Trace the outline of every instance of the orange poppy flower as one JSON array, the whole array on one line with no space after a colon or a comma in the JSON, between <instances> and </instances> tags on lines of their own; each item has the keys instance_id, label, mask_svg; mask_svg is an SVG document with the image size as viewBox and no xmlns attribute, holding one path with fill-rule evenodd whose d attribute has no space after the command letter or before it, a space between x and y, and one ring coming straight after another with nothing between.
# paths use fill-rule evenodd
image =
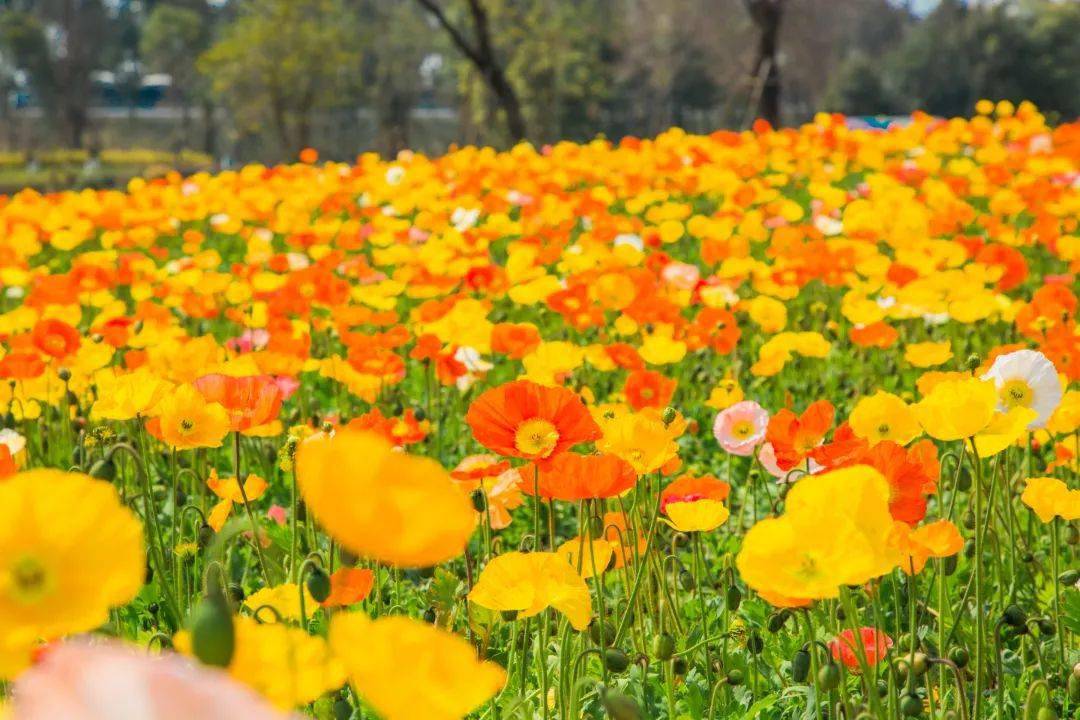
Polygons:
<instances>
[{"instance_id":1,"label":"orange poppy flower","mask_svg":"<svg viewBox=\"0 0 1080 720\"><path fill-rule=\"evenodd\" d=\"M280 410L283 398L281 389L272 376L267 375L236 377L227 376L222 374L209 374L195 380L194 385L208 402L217 402L225 408L229 416L230 430L239 432L269 423L276 418Z\"/></svg>"},{"instance_id":2,"label":"orange poppy flower","mask_svg":"<svg viewBox=\"0 0 1080 720\"><path fill-rule=\"evenodd\" d=\"M522 469L519 486L524 493L531 495L538 494L544 498L571 501L616 497L633 487L637 480L637 474L628 462L612 454L584 455L573 453L562 453L540 467L533 464Z\"/></svg>"},{"instance_id":3,"label":"orange poppy flower","mask_svg":"<svg viewBox=\"0 0 1080 720\"><path fill-rule=\"evenodd\" d=\"M927 506L926 495L936 493L936 480L930 476L937 473L936 449L931 440L923 440L916 444L920 449L910 451L891 441L882 441L869 450L858 462L876 468L886 478L890 487L889 510L894 519L911 524L917 523L925 517ZM933 456L932 465L927 454L926 445Z\"/></svg>"},{"instance_id":4,"label":"orange poppy flower","mask_svg":"<svg viewBox=\"0 0 1080 720\"><path fill-rule=\"evenodd\" d=\"M471 405L465 418L476 440L485 447L501 455L540 461L553 457L580 443L593 441L600 438L601 431L582 401L574 392L562 387L546 387L527 380L517 380L485 391Z\"/></svg>"},{"instance_id":5,"label":"orange poppy flower","mask_svg":"<svg viewBox=\"0 0 1080 720\"><path fill-rule=\"evenodd\" d=\"M59 359L64 358L78 350L80 343L80 336L78 331L70 325L60 320L52 319L43 319L36 323L32 332L33 345L41 352L51 357Z\"/></svg>"},{"instance_id":6,"label":"orange poppy flower","mask_svg":"<svg viewBox=\"0 0 1080 720\"><path fill-rule=\"evenodd\" d=\"M14 474L18 471L18 467L14 457L10 450L6 444L0 443L0 479L6 478Z\"/></svg>"},{"instance_id":7,"label":"orange poppy flower","mask_svg":"<svg viewBox=\"0 0 1080 720\"><path fill-rule=\"evenodd\" d=\"M604 347L604 351L613 363L622 368L636 371L645 369L645 361L643 360L635 347L627 343L613 343Z\"/></svg>"},{"instance_id":8,"label":"orange poppy flower","mask_svg":"<svg viewBox=\"0 0 1080 720\"><path fill-rule=\"evenodd\" d=\"M492 326L491 347L493 353L504 354L513 359L521 359L541 343L541 337L539 331L535 326L529 323L499 323Z\"/></svg>"},{"instance_id":9,"label":"orange poppy flower","mask_svg":"<svg viewBox=\"0 0 1080 720\"><path fill-rule=\"evenodd\" d=\"M677 385L677 381L669 378L658 372L647 370L636 370L628 376L624 389L627 401L636 411L648 407L663 407L669 404Z\"/></svg>"},{"instance_id":10,"label":"orange poppy flower","mask_svg":"<svg viewBox=\"0 0 1080 720\"><path fill-rule=\"evenodd\" d=\"M12 380L27 380L41 376L45 370L45 363L37 354L30 352L17 352L6 355L0 360L0 377Z\"/></svg>"},{"instance_id":11,"label":"orange poppy flower","mask_svg":"<svg viewBox=\"0 0 1080 720\"><path fill-rule=\"evenodd\" d=\"M785 407L771 417L766 433L766 441L772 444L775 453L778 467L785 472L799 465L820 444L833 422L835 411L833 405L826 400L819 400L807 407L800 416Z\"/></svg>"},{"instance_id":12,"label":"orange poppy flower","mask_svg":"<svg viewBox=\"0 0 1080 720\"><path fill-rule=\"evenodd\" d=\"M330 575L331 590L326 599L321 603L322 607L342 607L352 605L363 601L371 592L374 582L374 574L372 570L365 568L341 568Z\"/></svg>"},{"instance_id":13,"label":"orange poppy flower","mask_svg":"<svg viewBox=\"0 0 1080 720\"><path fill-rule=\"evenodd\" d=\"M869 448L869 442L857 436L848 423L844 422L837 427L833 434L832 441L814 448L809 455L816 462L826 468L837 468L856 463Z\"/></svg>"},{"instance_id":14,"label":"orange poppy flower","mask_svg":"<svg viewBox=\"0 0 1080 720\"><path fill-rule=\"evenodd\" d=\"M852 343L860 347L876 347L882 349L887 349L895 343L899 336L899 332L893 327L882 321L860 327L852 327L849 332L849 337Z\"/></svg>"}]
</instances>

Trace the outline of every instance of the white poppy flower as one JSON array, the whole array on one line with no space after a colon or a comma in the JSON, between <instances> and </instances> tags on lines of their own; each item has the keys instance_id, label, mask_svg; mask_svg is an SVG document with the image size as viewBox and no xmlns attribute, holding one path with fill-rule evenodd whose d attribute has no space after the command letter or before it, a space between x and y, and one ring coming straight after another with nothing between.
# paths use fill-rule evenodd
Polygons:
<instances>
[{"instance_id":1,"label":"white poppy flower","mask_svg":"<svg viewBox=\"0 0 1080 720\"><path fill-rule=\"evenodd\" d=\"M1042 428L1062 400L1062 390L1055 367L1041 352L1025 349L1002 355L995 359L990 369L982 378L994 380L999 396L999 410L1006 411L1017 406L1030 408L1039 414L1029 425L1029 429Z\"/></svg>"}]
</instances>

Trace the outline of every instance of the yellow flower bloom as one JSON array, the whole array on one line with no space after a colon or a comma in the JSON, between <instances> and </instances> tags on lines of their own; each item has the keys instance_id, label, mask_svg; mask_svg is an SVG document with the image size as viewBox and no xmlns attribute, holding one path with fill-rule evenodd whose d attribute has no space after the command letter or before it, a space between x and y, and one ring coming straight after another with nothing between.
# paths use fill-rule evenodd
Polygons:
<instances>
[{"instance_id":1,"label":"yellow flower bloom","mask_svg":"<svg viewBox=\"0 0 1080 720\"><path fill-rule=\"evenodd\" d=\"M302 442L297 452L296 467L299 486L307 506L327 532L345 547L356 554L398 567L424 567L437 564L461 555L475 526L476 514L467 496L459 490L447 472L435 461L398 452L381 436L364 431L342 430L331 436L320 433Z\"/></svg>"},{"instance_id":2,"label":"yellow flower bloom","mask_svg":"<svg viewBox=\"0 0 1080 720\"><path fill-rule=\"evenodd\" d=\"M981 459L997 454L1016 442L1026 434L1029 423L1037 417L1038 413L1034 410L1022 407L1014 407L1006 413L996 413L989 424L974 437L975 449Z\"/></svg>"},{"instance_id":3,"label":"yellow flower bloom","mask_svg":"<svg viewBox=\"0 0 1080 720\"><path fill-rule=\"evenodd\" d=\"M767 598L782 598L784 606L798 604L798 600L837 597L840 585L859 585L888 572L896 566L899 558L892 535L893 520L889 511L889 486L882 475L868 466L857 466L803 478L789 492L784 514L777 518L768 518L754 525L747 534L736 561L739 572L748 585Z\"/></svg>"},{"instance_id":4,"label":"yellow flower bloom","mask_svg":"<svg viewBox=\"0 0 1080 720\"><path fill-rule=\"evenodd\" d=\"M283 623L260 623L250 616L237 615L233 619L235 631L233 656L226 670L230 676L252 688L280 709L289 710L314 701L326 693L342 686L345 681L345 670L324 639ZM190 654L190 636L185 630L173 639L178 650Z\"/></svg>"},{"instance_id":5,"label":"yellow flower bloom","mask_svg":"<svg viewBox=\"0 0 1080 720\"><path fill-rule=\"evenodd\" d=\"M723 379L711 391L708 399L706 400L705 405L719 411L738 403L744 399L744 393L738 382L729 377Z\"/></svg>"},{"instance_id":6,"label":"yellow flower bloom","mask_svg":"<svg viewBox=\"0 0 1080 720\"><path fill-rule=\"evenodd\" d=\"M714 530L726 521L730 514L728 508L721 502L707 498L685 502L671 502L667 504L664 511L669 519L669 524L675 529L681 532L701 532Z\"/></svg>"},{"instance_id":7,"label":"yellow flower bloom","mask_svg":"<svg viewBox=\"0 0 1080 720\"><path fill-rule=\"evenodd\" d=\"M296 583L283 583L270 588L262 588L246 597L243 603L260 622L267 623L276 622L279 618L283 620L297 620L301 618L300 586ZM303 590L304 596L304 607L309 615L319 606L305 586Z\"/></svg>"},{"instance_id":8,"label":"yellow flower bloom","mask_svg":"<svg viewBox=\"0 0 1080 720\"><path fill-rule=\"evenodd\" d=\"M98 374L98 384L97 399L92 408L91 417L96 419L127 420L140 416L152 414L157 405L171 389L170 384L148 370L141 368L132 372L118 374L104 373Z\"/></svg>"},{"instance_id":9,"label":"yellow flower bloom","mask_svg":"<svg viewBox=\"0 0 1080 720\"><path fill-rule=\"evenodd\" d=\"M674 422L667 428L659 417L645 413L628 413L608 419L603 417L600 421L603 437L596 442L597 448L604 452L611 453L627 461L639 475L657 471L666 463L675 458L679 452L675 439L679 433Z\"/></svg>"},{"instance_id":10,"label":"yellow flower bloom","mask_svg":"<svg viewBox=\"0 0 1080 720\"><path fill-rule=\"evenodd\" d=\"M778 332L783 329L787 322L787 312L786 307L780 300L766 295L758 295L748 302L748 312L751 319L760 327L763 332L771 334Z\"/></svg>"},{"instance_id":11,"label":"yellow flower bloom","mask_svg":"<svg viewBox=\"0 0 1080 720\"><path fill-rule=\"evenodd\" d=\"M142 528L134 514L121 504L113 486L81 474L42 469L19 473L0 483L0 645L29 649L32 643L90 630L107 621L109 609L125 604L134 597L142 585L145 571L145 557Z\"/></svg>"},{"instance_id":12,"label":"yellow flower bloom","mask_svg":"<svg viewBox=\"0 0 1080 720\"><path fill-rule=\"evenodd\" d=\"M422 622L402 616L390 616L372 620L362 613L335 614L330 623L329 640L331 647L344 666L351 684L359 696L386 720L459 720L488 700L505 685L506 671L496 663L479 660L472 645L462 637Z\"/></svg>"},{"instance_id":13,"label":"yellow flower bloom","mask_svg":"<svg viewBox=\"0 0 1080 720\"><path fill-rule=\"evenodd\" d=\"M589 624L592 615L590 594L585 582L562 554L547 552L524 553L513 551L494 557L483 570L469 595L469 600L485 608L498 611L518 611L518 618L527 618L538 614L548 607L552 607L566 615L572 626L581 631Z\"/></svg>"},{"instance_id":14,"label":"yellow flower bloom","mask_svg":"<svg viewBox=\"0 0 1080 720\"><path fill-rule=\"evenodd\" d=\"M1080 519L1080 490L1070 490L1063 481L1049 477L1037 477L1028 479L1021 497L1022 502L1032 509L1043 523L1049 522L1058 516L1067 521Z\"/></svg>"},{"instance_id":15,"label":"yellow flower bloom","mask_svg":"<svg viewBox=\"0 0 1080 720\"><path fill-rule=\"evenodd\" d=\"M159 402L155 409L158 434L165 443L176 449L188 449L200 447L220 447L230 428L228 414L220 404L207 402L201 393L191 385L182 385Z\"/></svg>"},{"instance_id":16,"label":"yellow flower bloom","mask_svg":"<svg viewBox=\"0 0 1080 720\"><path fill-rule=\"evenodd\" d=\"M563 557L571 567L578 571L582 578L587 579L594 576L593 568L595 563L596 574L604 573L613 557L615 548L611 542L605 539L591 540L591 547L579 536L566 541L558 547L557 554Z\"/></svg>"},{"instance_id":17,"label":"yellow flower bloom","mask_svg":"<svg viewBox=\"0 0 1080 720\"><path fill-rule=\"evenodd\" d=\"M953 357L949 340L942 342L927 342L910 344L906 347L904 355L905 360L915 367L922 368L931 367L943 364Z\"/></svg>"},{"instance_id":18,"label":"yellow flower bloom","mask_svg":"<svg viewBox=\"0 0 1080 720\"><path fill-rule=\"evenodd\" d=\"M924 430L934 438L945 441L969 438L984 430L994 417L997 403L997 393L993 382L980 380L972 377L960 379L948 379L937 383L926 397L914 406L916 415Z\"/></svg>"},{"instance_id":19,"label":"yellow flower bloom","mask_svg":"<svg viewBox=\"0 0 1080 720\"><path fill-rule=\"evenodd\" d=\"M923 432L913 409L899 397L887 392L879 391L873 395L861 398L852 411L847 421L856 435L867 440L873 445L884 440L889 440L905 446Z\"/></svg>"}]
</instances>

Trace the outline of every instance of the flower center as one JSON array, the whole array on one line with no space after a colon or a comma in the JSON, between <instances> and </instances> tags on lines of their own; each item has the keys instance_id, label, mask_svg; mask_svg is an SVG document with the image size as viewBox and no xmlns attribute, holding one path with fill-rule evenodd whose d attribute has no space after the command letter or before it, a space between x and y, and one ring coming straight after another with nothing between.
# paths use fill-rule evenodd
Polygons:
<instances>
[{"instance_id":1,"label":"flower center","mask_svg":"<svg viewBox=\"0 0 1080 720\"><path fill-rule=\"evenodd\" d=\"M743 439L750 437L754 432L754 424L748 420L742 420L734 424L731 429L732 434L736 437Z\"/></svg>"},{"instance_id":2,"label":"flower center","mask_svg":"<svg viewBox=\"0 0 1080 720\"><path fill-rule=\"evenodd\" d=\"M559 441L559 432L551 422L540 418L533 418L521 424L518 428L515 435L515 448L526 457L532 457L547 458L552 452Z\"/></svg>"},{"instance_id":3,"label":"flower center","mask_svg":"<svg viewBox=\"0 0 1080 720\"><path fill-rule=\"evenodd\" d=\"M8 585L10 596L17 602L28 605L39 601L49 593L52 589L53 582L46 568L38 559L27 555L16 559L9 567L8 574L9 578Z\"/></svg>"},{"instance_id":4,"label":"flower center","mask_svg":"<svg viewBox=\"0 0 1080 720\"><path fill-rule=\"evenodd\" d=\"M877 431L879 435L883 437L888 435L890 430L890 426L886 423L882 423L882 424L878 426Z\"/></svg>"},{"instance_id":5,"label":"flower center","mask_svg":"<svg viewBox=\"0 0 1080 720\"><path fill-rule=\"evenodd\" d=\"M1030 407L1034 399L1032 390L1028 383L1021 379L1016 379L1010 381L1003 385L999 392L999 396L1002 404L1008 408L1021 407Z\"/></svg>"},{"instance_id":6,"label":"flower center","mask_svg":"<svg viewBox=\"0 0 1080 720\"><path fill-rule=\"evenodd\" d=\"M180 428L181 432L186 433L190 432L194 428L194 423L192 420L185 418L180 421Z\"/></svg>"}]
</instances>

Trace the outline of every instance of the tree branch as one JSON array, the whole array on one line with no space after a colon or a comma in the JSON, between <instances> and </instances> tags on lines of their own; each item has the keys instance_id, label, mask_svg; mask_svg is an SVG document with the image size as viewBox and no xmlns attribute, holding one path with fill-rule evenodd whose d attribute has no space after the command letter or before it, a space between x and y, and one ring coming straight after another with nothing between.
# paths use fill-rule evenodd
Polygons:
<instances>
[{"instance_id":1,"label":"tree branch","mask_svg":"<svg viewBox=\"0 0 1080 720\"><path fill-rule=\"evenodd\" d=\"M485 61L479 50L473 47L464 36L449 20L436 0L416 0L420 5L435 17L436 21L444 28L460 51L472 62L478 66L482 66Z\"/></svg>"}]
</instances>

